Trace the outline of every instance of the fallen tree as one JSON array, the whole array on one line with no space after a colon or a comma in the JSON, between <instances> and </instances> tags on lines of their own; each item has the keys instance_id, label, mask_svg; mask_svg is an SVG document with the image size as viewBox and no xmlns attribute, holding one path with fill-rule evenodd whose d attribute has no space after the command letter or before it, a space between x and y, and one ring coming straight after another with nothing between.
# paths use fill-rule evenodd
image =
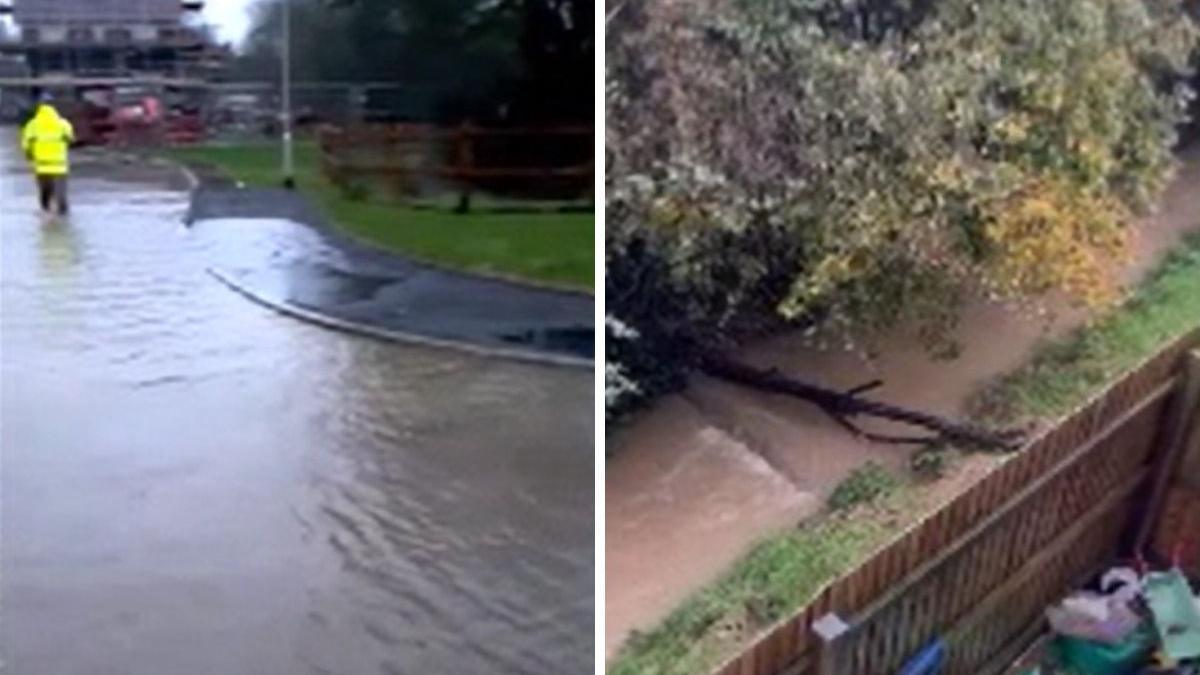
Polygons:
<instances>
[{"instance_id":1,"label":"fallen tree","mask_svg":"<svg viewBox=\"0 0 1200 675\"><path fill-rule=\"evenodd\" d=\"M957 422L935 415L865 398L864 394L883 385L882 380L874 380L844 391L817 385L784 375L775 369L760 369L722 355L708 354L700 362L700 369L708 375L770 393L793 397L813 404L838 424L857 437L881 443L928 445L947 444L992 450L1011 451L1017 449L1025 436L1022 430L994 430L964 422ZM853 421L863 416L885 420L923 429L927 432L920 435L895 435L866 431Z\"/></svg>"}]
</instances>

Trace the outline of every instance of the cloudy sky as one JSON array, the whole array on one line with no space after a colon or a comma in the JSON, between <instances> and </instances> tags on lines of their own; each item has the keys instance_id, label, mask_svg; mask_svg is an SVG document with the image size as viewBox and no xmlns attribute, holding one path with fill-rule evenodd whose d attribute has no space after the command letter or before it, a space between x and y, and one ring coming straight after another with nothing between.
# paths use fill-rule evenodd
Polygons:
<instances>
[{"instance_id":1,"label":"cloudy sky","mask_svg":"<svg viewBox=\"0 0 1200 675\"><path fill-rule=\"evenodd\" d=\"M216 26L222 39L228 41L237 42L243 37L249 26L250 16L249 9L257 0L206 0L204 13L206 21Z\"/></svg>"}]
</instances>

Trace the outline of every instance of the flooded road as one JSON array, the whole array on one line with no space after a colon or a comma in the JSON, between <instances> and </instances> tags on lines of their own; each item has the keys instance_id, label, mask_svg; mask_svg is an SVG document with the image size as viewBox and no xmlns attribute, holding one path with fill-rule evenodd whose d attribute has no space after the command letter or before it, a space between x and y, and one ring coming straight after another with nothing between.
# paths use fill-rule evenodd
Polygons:
<instances>
[{"instance_id":1,"label":"flooded road","mask_svg":"<svg viewBox=\"0 0 1200 675\"><path fill-rule=\"evenodd\" d=\"M8 672L26 675L216 675L552 673L591 673L593 653L593 412L591 372L527 365L354 338L275 315L223 287L206 270L276 257L283 229L250 221L204 221L187 230L181 223L188 201L161 168L128 165L121 181L104 180L112 168L81 161L72 185L74 214L63 223L43 223L35 211L31 184L6 131L0 150L0 593L4 605L0 655Z\"/></svg>"}]
</instances>

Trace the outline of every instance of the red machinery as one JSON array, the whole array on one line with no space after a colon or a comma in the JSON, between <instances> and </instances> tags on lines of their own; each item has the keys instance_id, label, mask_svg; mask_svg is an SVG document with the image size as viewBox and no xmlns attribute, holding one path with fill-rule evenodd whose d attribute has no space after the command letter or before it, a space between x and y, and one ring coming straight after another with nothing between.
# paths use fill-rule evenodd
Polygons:
<instances>
[{"instance_id":1,"label":"red machinery","mask_svg":"<svg viewBox=\"0 0 1200 675\"><path fill-rule=\"evenodd\" d=\"M170 92L163 96L137 88L96 87L82 92L77 103L63 111L75 124L77 140L84 145L133 145L184 144L202 141L205 135L205 127L198 105L188 100L186 94Z\"/></svg>"}]
</instances>

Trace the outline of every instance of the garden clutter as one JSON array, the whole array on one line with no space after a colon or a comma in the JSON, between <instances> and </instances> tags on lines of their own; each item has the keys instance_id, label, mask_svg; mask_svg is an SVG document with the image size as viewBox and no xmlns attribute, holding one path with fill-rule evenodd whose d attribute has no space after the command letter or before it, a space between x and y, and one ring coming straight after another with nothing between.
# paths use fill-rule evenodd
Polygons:
<instances>
[{"instance_id":1,"label":"garden clutter","mask_svg":"<svg viewBox=\"0 0 1200 675\"><path fill-rule=\"evenodd\" d=\"M1041 675L1200 675L1200 597L1180 569L1140 573L1130 568L1115 568L1104 575L1097 589L1076 591L1047 610L1046 615L1055 635L1037 672Z\"/></svg>"},{"instance_id":2,"label":"garden clutter","mask_svg":"<svg viewBox=\"0 0 1200 675\"><path fill-rule=\"evenodd\" d=\"M1200 659L1200 613L1197 609L1197 601L1181 571L1175 569L1168 572L1148 574L1145 584L1144 596L1152 614L1162 648L1167 658L1174 662Z\"/></svg>"},{"instance_id":3,"label":"garden clutter","mask_svg":"<svg viewBox=\"0 0 1200 675\"><path fill-rule=\"evenodd\" d=\"M1136 573L1126 568L1111 571L1102 581L1103 593L1080 591L1063 600L1060 604L1047 610L1047 619L1057 634L1113 645L1121 645L1144 621L1131 606L1141 589Z\"/></svg>"}]
</instances>

